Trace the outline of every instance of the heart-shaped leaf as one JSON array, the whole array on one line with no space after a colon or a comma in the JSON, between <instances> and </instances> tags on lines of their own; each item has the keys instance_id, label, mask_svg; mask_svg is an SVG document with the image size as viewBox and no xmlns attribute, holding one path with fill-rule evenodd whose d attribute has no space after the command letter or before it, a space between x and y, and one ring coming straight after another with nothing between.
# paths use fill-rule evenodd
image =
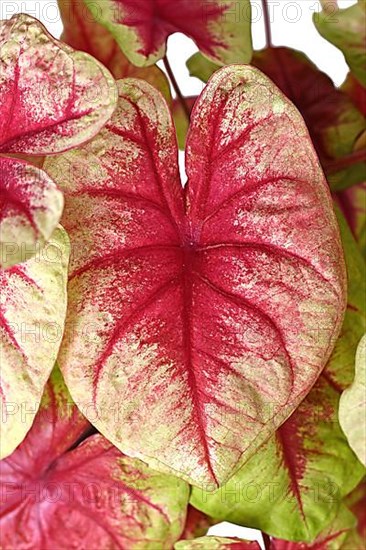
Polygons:
<instances>
[{"instance_id":1,"label":"heart-shaped leaf","mask_svg":"<svg viewBox=\"0 0 366 550\"><path fill-rule=\"evenodd\" d=\"M336 4L331 4L323 3L323 11L319 13L315 13L313 17L314 23L317 29L322 36L342 51L349 66L355 77L366 87L366 5L365 0L358 0L356 4L345 9L338 9Z\"/></svg>"},{"instance_id":2,"label":"heart-shaped leaf","mask_svg":"<svg viewBox=\"0 0 366 550\"><path fill-rule=\"evenodd\" d=\"M179 181L176 140L168 108L159 93L143 81L128 79L119 82L119 107L113 119L93 142L78 150L47 160L47 169L61 185L66 197L64 220L75 250L70 273L68 325L60 362L70 391L78 406L91 399L98 414L92 423L125 453L142 459L153 467L176 472L192 482L222 484L294 410L313 385L330 354L342 323L345 301L345 270L338 230L327 186L300 114L267 78L252 67L238 66L218 70L194 106L186 153L186 166L189 182L184 192Z\"/></svg>"},{"instance_id":3,"label":"heart-shaped leaf","mask_svg":"<svg viewBox=\"0 0 366 550\"><path fill-rule=\"evenodd\" d=\"M42 247L48 240L57 226L62 213L63 205L63 196L54 183L45 172L26 162L15 159L0 157L0 269L7 268L24 261L36 252L37 247Z\"/></svg>"},{"instance_id":4,"label":"heart-shaped leaf","mask_svg":"<svg viewBox=\"0 0 366 550\"><path fill-rule=\"evenodd\" d=\"M129 77L140 78L148 82L161 91L166 98L170 100L170 90L168 81L164 74L158 67L140 68L131 64L127 59L109 31L96 20L92 13L87 7L83 0L58 0L58 2L63 24L63 29L62 40L74 48L88 53L103 63L111 72L116 79Z\"/></svg>"},{"instance_id":5,"label":"heart-shaped leaf","mask_svg":"<svg viewBox=\"0 0 366 550\"><path fill-rule=\"evenodd\" d=\"M167 1L163 0L83 0L92 12L93 18L105 26L114 37L122 50L131 62L139 67L154 64L165 55L167 38L173 33L180 32L193 39L203 54L219 64L246 63L250 61L252 53L251 32L251 9L249 0L183 0Z\"/></svg>"},{"instance_id":6,"label":"heart-shaped leaf","mask_svg":"<svg viewBox=\"0 0 366 550\"><path fill-rule=\"evenodd\" d=\"M192 540L180 541L175 544L174 549L177 550L193 550L197 549L210 550L260 550L260 545L255 541L248 541L236 538L231 538L211 536L206 536Z\"/></svg>"},{"instance_id":7,"label":"heart-shaped leaf","mask_svg":"<svg viewBox=\"0 0 366 550\"><path fill-rule=\"evenodd\" d=\"M366 122L364 117L345 93L335 87L330 78L322 72L301 52L283 47L270 47L255 53L251 63L265 73L298 108L304 119L324 170L332 187L336 189L347 187L365 180L366 170L365 156L363 151L359 152L360 159L354 159L354 163L349 167L337 166L336 161L354 153L357 147L357 141L366 128ZM218 67L206 60L198 53L189 59L187 65L192 75L206 81Z\"/></svg>"},{"instance_id":8,"label":"heart-shaped leaf","mask_svg":"<svg viewBox=\"0 0 366 550\"><path fill-rule=\"evenodd\" d=\"M24 438L32 424L40 402L44 388L56 360L62 337L66 312L66 296L67 270L69 254L69 243L65 231L58 227L46 246L35 256L23 264L0 271L1 301L0 319L1 337L1 373L0 386L1 408L1 458L9 455Z\"/></svg>"},{"instance_id":9,"label":"heart-shaped leaf","mask_svg":"<svg viewBox=\"0 0 366 550\"><path fill-rule=\"evenodd\" d=\"M155 472L139 461L126 457L100 435L88 435L89 424L77 410L66 390L59 373L55 370L46 388L41 407L33 426L25 440L11 456L1 462L2 504L2 514L0 526L3 549L85 548L89 550L110 549L171 549L183 529L189 492L187 485L181 480Z\"/></svg>"},{"instance_id":10,"label":"heart-shaped leaf","mask_svg":"<svg viewBox=\"0 0 366 550\"><path fill-rule=\"evenodd\" d=\"M38 21L28 15L20 14L0 23L0 68L1 72L0 91L1 100L0 111L0 153L25 153L35 155L42 155L60 152L74 147L94 137L113 113L116 105L116 96L114 79L102 65L90 56L84 53L75 51L68 46L54 39Z\"/></svg>"},{"instance_id":11,"label":"heart-shaped leaf","mask_svg":"<svg viewBox=\"0 0 366 550\"><path fill-rule=\"evenodd\" d=\"M366 466L366 333L361 340L357 350L355 368L355 378L351 386L342 394L340 402L339 415L340 423L343 430L346 435L350 445L362 463Z\"/></svg>"},{"instance_id":12,"label":"heart-shaped leaf","mask_svg":"<svg viewBox=\"0 0 366 550\"><path fill-rule=\"evenodd\" d=\"M342 498L356 486L364 474L364 470L349 447L337 420L339 396L352 379L354 367L354 351L366 325L366 276L365 265L345 221L340 217L343 245L345 251L349 282L348 306L341 333L329 362L310 393L291 417L283 424L272 438L259 449L253 458L218 491L209 492L194 488L191 500L195 507L216 518L260 529L278 538L311 543L336 515Z\"/></svg>"}]
</instances>

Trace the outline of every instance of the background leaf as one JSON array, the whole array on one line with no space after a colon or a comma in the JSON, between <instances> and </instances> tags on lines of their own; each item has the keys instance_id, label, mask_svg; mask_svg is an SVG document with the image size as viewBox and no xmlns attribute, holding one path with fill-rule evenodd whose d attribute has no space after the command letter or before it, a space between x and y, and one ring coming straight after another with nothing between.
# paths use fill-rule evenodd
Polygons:
<instances>
[{"instance_id":1,"label":"background leaf","mask_svg":"<svg viewBox=\"0 0 366 550\"><path fill-rule=\"evenodd\" d=\"M131 77L143 79L161 91L167 100L171 100L170 89L169 84L165 75L158 67L140 68L132 65L124 55L118 44L108 30L98 22L86 5L83 0L58 0L58 2L63 24L63 32L61 39L75 49L88 53L103 63L110 71L115 79Z\"/></svg>"},{"instance_id":2,"label":"background leaf","mask_svg":"<svg viewBox=\"0 0 366 550\"><path fill-rule=\"evenodd\" d=\"M257 541L246 541L241 539L210 536L206 536L194 540L180 541L175 544L174 549L177 550L191 550L198 549L223 550L227 549L238 550L261 550Z\"/></svg>"},{"instance_id":3,"label":"background leaf","mask_svg":"<svg viewBox=\"0 0 366 550\"><path fill-rule=\"evenodd\" d=\"M330 42L342 51L349 66L355 77L366 87L366 4L364 0L358 0L357 3L345 9L339 9L333 10L330 14L326 9L326 3L323 12L313 14L314 24L321 35Z\"/></svg>"},{"instance_id":4,"label":"background leaf","mask_svg":"<svg viewBox=\"0 0 366 550\"><path fill-rule=\"evenodd\" d=\"M183 481L150 470L144 463L124 456L100 435L89 435L89 424L72 402L57 369L46 388L41 407L34 424L26 439L12 455L1 463L2 503L3 508L0 523L3 550L18 548L85 548L92 550L111 548L170 550L183 529L189 492L188 487Z\"/></svg>"},{"instance_id":5,"label":"background leaf","mask_svg":"<svg viewBox=\"0 0 366 550\"><path fill-rule=\"evenodd\" d=\"M180 32L193 39L204 55L220 64L241 63L249 62L252 54L251 27L251 9L249 0L212 0L208 2L204 0L177 0L170 2L159 0L104 0L85 0L85 4L90 7L94 18L106 27L114 37L129 60L137 66L144 66L153 64L165 55L167 37L176 32Z\"/></svg>"},{"instance_id":6,"label":"background leaf","mask_svg":"<svg viewBox=\"0 0 366 550\"><path fill-rule=\"evenodd\" d=\"M355 377L351 386L345 390L341 397L339 411L340 424L343 430L346 435L350 445L362 463L366 466L366 335L364 335L359 344L356 355L355 372Z\"/></svg>"}]
</instances>

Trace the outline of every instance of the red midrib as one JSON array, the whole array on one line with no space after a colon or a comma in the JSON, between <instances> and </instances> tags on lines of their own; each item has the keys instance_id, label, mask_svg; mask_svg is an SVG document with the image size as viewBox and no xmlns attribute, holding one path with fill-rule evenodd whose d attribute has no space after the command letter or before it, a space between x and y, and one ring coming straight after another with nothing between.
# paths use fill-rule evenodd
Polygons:
<instances>
[{"instance_id":1,"label":"red midrib","mask_svg":"<svg viewBox=\"0 0 366 550\"><path fill-rule=\"evenodd\" d=\"M207 438L207 421L205 417L205 413L200 400L197 379L197 375L192 357L193 344L192 325L192 300L193 296L192 283L192 251L186 250L185 256L183 262L182 278L183 290L183 347L187 372L187 379L190 391L193 409L193 414L196 419L197 423L198 432L207 466L209 472L217 486L220 485L213 468Z\"/></svg>"},{"instance_id":2,"label":"red midrib","mask_svg":"<svg viewBox=\"0 0 366 550\"><path fill-rule=\"evenodd\" d=\"M281 447L283 463L289 473L290 483L290 489L298 503L303 520L306 526L306 517L304 512L302 498L299 483L304 471L304 465L297 462L296 459L299 455L299 449L301 446L301 439L296 432L296 426L289 418L276 432L276 437Z\"/></svg>"}]
</instances>

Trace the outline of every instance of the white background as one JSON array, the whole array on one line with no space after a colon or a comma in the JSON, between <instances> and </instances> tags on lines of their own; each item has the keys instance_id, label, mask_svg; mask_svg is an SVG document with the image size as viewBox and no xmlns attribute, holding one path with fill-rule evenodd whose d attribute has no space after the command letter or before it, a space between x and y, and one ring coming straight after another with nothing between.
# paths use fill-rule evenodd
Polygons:
<instances>
[{"instance_id":1,"label":"white background","mask_svg":"<svg viewBox=\"0 0 366 550\"><path fill-rule=\"evenodd\" d=\"M316 65L330 76L336 85L340 85L344 80L347 73L347 67L342 54L319 35L312 22L312 14L320 10L320 4L318 0L268 0L271 17L272 38L274 45L285 45L305 52ZM57 7L57 0L0 0L0 19L8 19L15 13L27 13L36 17L44 23L47 28L55 37L59 37L62 31L62 25ZM192 41L183 35L177 34L169 38L168 47L168 57L181 89L184 95L198 95L204 86L199 80L189 77L185 62L197 49ZM265 45L264 25L260 0L251 0L253 25L252 23L253 43L255 49L262 49ZM209 533L224 536L236 536L249 539L257 539L262 545L262 538L258 531L241 527L227 523L222 523L211 528ZM355 4L357 0L338 0L338 7L343 8Z\"/></svg>"}]
</instances>

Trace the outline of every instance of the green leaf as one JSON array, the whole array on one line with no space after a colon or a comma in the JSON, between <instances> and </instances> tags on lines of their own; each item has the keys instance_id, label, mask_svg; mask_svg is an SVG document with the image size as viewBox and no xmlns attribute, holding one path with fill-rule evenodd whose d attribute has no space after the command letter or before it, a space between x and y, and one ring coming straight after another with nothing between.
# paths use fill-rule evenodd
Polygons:
<instances>
[{"instance_id":1,"label":"green leaf","mask_svg":"<svg viewBox=\"0 0 366 550\"><path fill-rule=\"evenodd\" d=\"M364 85L366 85L366 49L365 45L366 35L366 5L365 0L358 0L357 4L345 9L338 9L330 6L328 11L326 3L322 12L314 14L313 18L315 26L321 35L335 46L341 50L354 76Z\"/></svg>"},{"instance_id":2,"label":"green leaf","mask_svg":"<svg viewBox=\"0 0 366 550\"><path fill-rule=\"evenodd\" d=\"M67 300L66 292L69 251L69 242L66 232L61 228L57 228L44 248L35 256L23 264L4 270L0 270L0 284L2 291L2 306L0 314L1 340L0 338L1 366L0 393L1 401L1 457L7 456L21 443L33 422L34 416L38 409L44 388L56 360L63 333Z\"/></svg>"},{"instance_id":3,"label":"green leaf","mask_svg":"<svg viewBox=\"0 0 366 550\"><path fill-rule=\"evenodd\" d=\"M339 215L342 238L349 280L348 297L348 306L341 333L328 363L312 390L296 411L281 427L276 433L225 485L215 492L209 492L210 487L193 488L191 502L197 508L214 517L243 525L260 529L278 538L312 543L315 538L337 514L342 498L354 488L363 476L364 470L350 448L337 420L337 413L340 394L352 380L355 348L366 327L366 310L365 301L366 291L365 264L345 220Z\"/></svg>"},{"instance_id":4,"label":"green leaf","mask_svg":"<svg viewBox=\"0 0 366 550\"><path fill-rule=\"evenodd\" d=\"M352 531L356 525L356 519L352 513L348 510L346 506L341 505L337 514L330 524L323 529L314 542L310 544L306 544L277 539L273 539L271 547L271 550L340 550ZM355 546L352 550L356 550Z\"/></svg>"},{"instance_id":5,"label":"green leaf","mask_svg":"<svg viewBox=\"0 0 366 550\"><path fill-rule=\"evenodd\" d=\"M362 463L366 466L366 333L361 340L357 350L355 365L355 377L352 384L341 396L339 411L339 418L341 426L348 439L350 445Z\"/></svg>"},{"instance_id":6,"label":"green leaf","mask_svg":"<svg viewBox=\"0 0 366 550\"><path fill-rule=\"evenodd\" d=\"M205 57L199 52L197 52L190 57L186 63L190 76L198 78L204 82L207 82L214 72L219 69L219 65L211 61Z\"/></svg>"}]
</instances>

